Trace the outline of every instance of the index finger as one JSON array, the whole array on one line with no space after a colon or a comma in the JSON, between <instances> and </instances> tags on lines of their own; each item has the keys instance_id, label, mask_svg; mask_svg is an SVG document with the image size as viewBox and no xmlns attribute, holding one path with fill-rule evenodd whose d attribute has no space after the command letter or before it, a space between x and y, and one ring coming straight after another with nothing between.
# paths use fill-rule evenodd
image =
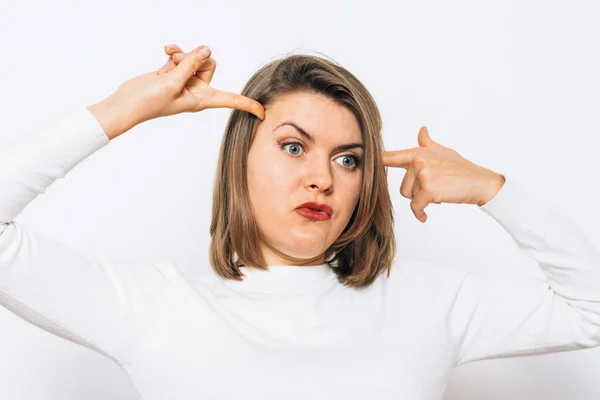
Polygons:
<instances>
[{"instance_id":1,"label":"index finger","mask_svg":"<svg viewBox=\"0 0 600 400\"><path fill-rule=\"evenodd\" d=\"M406 150L382 151L382 159L385 166L399 167L407 169L411 162L414 157L415 153L414 149L404 149Z\"/></svg>"},{"instance_id":2,"label":"index finger","mask_svg":"<svg viewBox=\"0 0 600 400\"><path fill-rule=\"evenodd\" d=\"M212 108L233 108L252 113L262 120L265 118L265 111L262 104L250 98L237 94L229 92L216 90L207 105Z\"/></svg>"},{"instance_id":3,"label":"index finger","mask_svg":"<svg viewBox=\"0 0 600 400\"><path fill-rule=\"evenodd\" d=\"M173 57L174 54L179 53L183 53L183 51L178 45L174 44L172 44L164 46L165 53L171 57Z\"/></svg>"}]
</instances>

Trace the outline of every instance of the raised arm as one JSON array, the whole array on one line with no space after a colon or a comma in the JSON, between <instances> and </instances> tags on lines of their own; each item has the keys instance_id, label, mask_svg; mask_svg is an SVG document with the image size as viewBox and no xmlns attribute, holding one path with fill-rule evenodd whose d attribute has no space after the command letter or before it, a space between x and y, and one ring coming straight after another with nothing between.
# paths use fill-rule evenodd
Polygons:
<instances>
[{"instance_id":1,"label":"raised arm","mask_svg":"<svg viewBox=\"0 0 600 400\"><path fill-rule=\"evenodd\" d=\"M43 193L55 180L63 177L84 159L108 144L109 140L99 123L85 107L73 111L32 134L2 149L0 156L0 304L18 316L51 333L91 349L119 363L135 345L145 331L160 314L162 305L159 300L169 286L162 275L173 276L173 271L163 271L166 265L95 258L79 252L65 244L25 228L13 219L39 194Z\"/></svg>"},{"instance_id":2,"label":"raised arm","mask_svg":"<svg viewBox=\"0 0 600 400\"><path fill-rule=\"evenodd\" d=\"M450 304L447 327L456 350L456 365L478 360L581 349L600 345L600 254L587 238L560 210L537 198L511 179L466 160L459 153L436 142L430 137L427 128L423 126L418 133L419 148L383 152L383 161L385 165L407 169L400 191L403 196L411 199L411 209L418 220L425 223L428 217L423 209L431 203L448 203L473 204L491 216L506 229L522 252L537 262L545 276L544 280L511 278L485 273L446 274L449 278L442 289L454 288L445 304ZM423 281L425 293L436 293L440 288L437 276L431 283L432 272Z\"/></svg>"},{"instance_id":3,"label":"raised arm","mask_svg":"<svg viewBox=\"0 0 600 400\"><path fill-rule=\"evenodd\" d=\"M260 104L243 96L216 91L195 72L209 60L210 52L201 53L202 45L176 65L171 59L160 69L134 78L122 84L116 92L106 99L87 108L77 109L23 138L0 150L0 304L18 316L51 333L87 347L121 364L144 334L177 299L175 287L182 277L171 263L153 263L119 260L82 254L66 244L27 229L14 220L18 214L57 179L64 178L68 172L85 159L134 126L146 120L179 113L199 111L206 108L235 106L264 118L264 110Z\"/></svg>"},{"instance_id":4,"label":"raised arm","mask_svg":"<svg viewBox=\"0 0 600 400\"><path fill-rule=\"evenodd\" d=\"M465 275L458 286L450 313L449 324L456 347L456 366L478 360L540 354L581 349L600 346L600 254L588 239L562 211L531 194L509 177L500 191L490 202L478 208L492 217L506 229L522 253L535 260L545 275L545 279L523 279L501 276L490 273L473 272Z\"/></svg>"}]
</instances>

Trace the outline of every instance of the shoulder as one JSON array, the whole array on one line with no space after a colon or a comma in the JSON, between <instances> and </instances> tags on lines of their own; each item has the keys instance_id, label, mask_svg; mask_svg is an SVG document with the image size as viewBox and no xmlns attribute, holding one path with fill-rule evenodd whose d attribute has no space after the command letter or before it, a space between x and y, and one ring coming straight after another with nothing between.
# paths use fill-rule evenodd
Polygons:
<instances>
[{"instance_id":1,"label":"shoulder","mask_svg":"<svg viewBox=\"0 0 600 400\"><path fill-rule=\"evenodd\" d=\"M183 273L173 262L166 260L156 260L152 261L109 257L96 257L97 265L109 279L115 282L115 287L119 287L123 290L123 294L127 296L129 302L138 300L142 303L161 308L175 304L181 296L184 288L188 285L188 279Z\"/></svg>"},{"instance_id":2,"label":"shoulder","mask_svg":"<svg viewBox=\"0 0 600 400\"><path fill-rule=\"evenodd\" d=\"M430 260L406 257L396 259L392 265L389 278L384 272L382 279L389 292L400 292L414 299L422 299L426 298L429 300L442 299L446 300L450 297L454 296L465 278L471 271L467 269L448 262L442 263Z\"/></svg>"},{"instance_id":3,"label":"shoulder","mask_svg":"<svg viewBox=\"0 0 600 400\"><path fill-rule=\"evenodd\" d=\"M454 279L459 278L473 271L456 265L451 262L441 262L425 259L419 259L411 257L396 258L391 266L390 278L394 276L405 279L429 281L429 278L438 278L433 281L438 281L442 278L449 278Z\"/></svg>"}]
</instances>

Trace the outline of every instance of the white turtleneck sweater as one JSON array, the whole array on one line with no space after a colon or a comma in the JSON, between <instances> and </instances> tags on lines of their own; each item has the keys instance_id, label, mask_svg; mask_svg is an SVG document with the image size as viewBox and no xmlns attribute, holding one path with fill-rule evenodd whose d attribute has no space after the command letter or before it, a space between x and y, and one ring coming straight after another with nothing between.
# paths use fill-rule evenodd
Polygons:
<instances>
[{"instance_id":1,"label":"white turtleneck sweater","mask_svg":"<svg viewBox=\"0 0 600 400\"><path fill-rule=\"evenodd\" d=\"M359 290L342 286L329 266L271 266L268 272L241 267L246 276L243 282L224 280L214 274L192 278L184 275L172 262L136 262L85 255L65 244L26 229L14 219L37 196L82 161L110 142L98 121L85 107L68 113L0 151L0 304L15 314L45 330L108 357L125 370L144 400L208 399L441 399L452 367L478 360L581 349L600 345L600 254L583 234L563 213L530 194L509 177L495 197L479 209L492 217L510 234L521 251L538 263L546 279L520 279L456 269L410 258L394 262L389 279L384 273L370 287Z\"/></svg>"}]
</instances>

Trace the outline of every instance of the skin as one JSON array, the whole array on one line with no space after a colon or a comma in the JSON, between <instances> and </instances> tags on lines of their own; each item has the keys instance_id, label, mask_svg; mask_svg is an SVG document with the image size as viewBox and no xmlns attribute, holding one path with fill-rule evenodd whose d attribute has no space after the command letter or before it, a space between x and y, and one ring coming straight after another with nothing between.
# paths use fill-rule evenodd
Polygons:
<instances>
[{"instance_id":1,"label":"skin","mask_svg":"<svg viewBox=\"0 0 600 400\"><path fill-rule=\"evenodd\" d=\"M401 196L411 199L410 207L414 215L420 222L425 223L428 215L423 210L430 204L452 203L459 204L475 204L481 207L493 198L502 188L506 180L503 175L481 166L475 164L461 156L458 152L435 141L430 137L426 126L419 130L417 138L419 146L414 148L391 151L383 151L382 158L384 165L394 167L402 168L406 170L400 189Z\"/></svg>"},{"instance_id":2,"label":"skin","mask_svg":"<svg viewBox=\"0 0 600 400\"><path fill-rule=\"evenodd\" d=\"M238 94L215 89L209 85L216 69L216 62L211 56L211 50L205 46L200 46L175 62L171 56L161 68L135 77L121 84L117 91L102 101L88 107L88 109L98 120L107 136L111 140L121 135L140 123L153 119L186 112L197 112L210 108L233 108L252 113L260 119L264 119L264 107L254 100ZM174 50L167 46L164 51L169 51Z\"/></svg>"},{"instance_id":3,"label":"skin","mask_svg":"<svg viewBox=\"0 0 600 400\"><path fill-rule=\"evenodd\" d=\"M362 171L347 171L340 163L345 153L363 156L362 149L333 154L330 150L337 144L362 141L357 121L349 110L321 96L302 93L287 95L282 96L265 109L266 116L260 125L249 155L248 177L251 202L261 230L265 234L267 243L263 244L263 253L269 265L316 265L324 262L324 252L342 232L356 206L362 181ZM426 127L421 127L417 135L418 147L381 152L383 165L407 170L400 187L400 195L411 200L410 207L415 217L424 224L427 219L425 209L428 205L445 203L486 205L501 190L506 180L505 176L467 160L454 150L432 140ZM312 221L294 212L296 206L307 201L326 203L334 208L333 218L326 221ZM165 52L170 56L165 68L172 68L185 60L186 54L176 45L165 46ZM285 120L292 120L314 136L316 143L309 143L292 127L286 126L273 133L272 129ZM290 158L278 145L289 140L299 140L303 145L298 158ZM246 102L249 109L252 105L261 119L260 106ZM208 60L207 69L214 70L215 62Z\"/></svg>"},{"instance_id":4,"label":"skin","mask_svg":"<svg viewBox=\"0 0 600 400\"><path fill-rule=\"evenodd\" d=\"M340 235L347 224L357 204L362 183L362 163L356 164L352 154L362 161L363 149L357 148L334 152L336 145L362 142L360 127L352 112L324 96L306 93L293 93L280 96L265 108L265 119L259 125L248 155L248 187L254 214L266 241L263 245L263 253L268 265L316 265L324 262L324 253ZM297 213L294 208L308 201L327 204L334 210L330 220L318 221L307 218ZM292 121L314 138L314 144L289 125L277 126L287 121ZM300 144L285 144L292 141Z\"/></svg>"}]
</instances>

